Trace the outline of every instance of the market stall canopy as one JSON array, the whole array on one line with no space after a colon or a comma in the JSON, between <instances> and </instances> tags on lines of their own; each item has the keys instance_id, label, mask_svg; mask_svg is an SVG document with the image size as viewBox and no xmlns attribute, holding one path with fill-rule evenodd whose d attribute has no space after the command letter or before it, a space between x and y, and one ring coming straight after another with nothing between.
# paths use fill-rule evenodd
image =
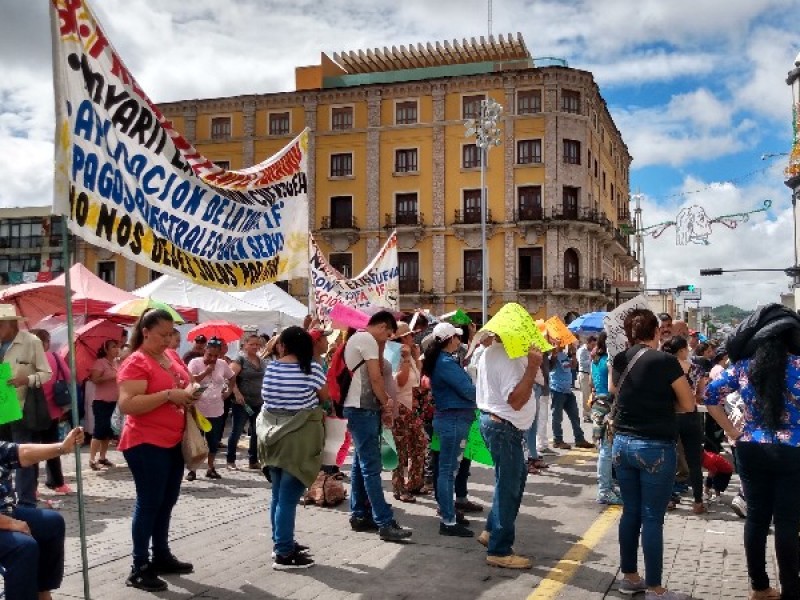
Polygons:
<instances>
[{"instance_id":1,"label":"market stall canopy","mask_svg":"<svg viewBox=\"0 0 800 600\"><path fill-rule=\"evenodd\" d=\"M118 288L104 281L80 263L76 263L70 269L70 283L73 293L72 299L73 311L75 315L88 315L106 318L105 311L118 303L137 298L133 294ZM65 275L63 274L53 280L49 285L58 285L63 289L65 285ZM63 304L60 312L64 312L65 308Z\"/></svg>"},{"instance_id":2,"label":"market stall canopy","mask_svg":"<svg viewBox=\"0 0 800 600\"><path fill-rule=\"evenodd\" d=\"M165 274L149 284L134 291L137 296L148 296L169 304L192 307L198 310L197 322L201 323L212 320L223 320L247 328L257 328L263 332L292 325L301 325L309 309L272 283L246 292L236 292L230 293L205 287Z\"/></svg>"}]
</instances>

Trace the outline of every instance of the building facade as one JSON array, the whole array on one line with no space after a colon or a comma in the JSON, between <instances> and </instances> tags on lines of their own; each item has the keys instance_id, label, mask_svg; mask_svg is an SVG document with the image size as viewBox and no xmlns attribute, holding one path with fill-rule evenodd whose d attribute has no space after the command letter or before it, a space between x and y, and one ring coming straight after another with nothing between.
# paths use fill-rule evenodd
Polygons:
<instances>
[{"instance_id":1,"label":"building facade","mask_svg":"<svg viewBox=\"0 0 800 600\"><path fill-rule=\"evenodd\" d=\"M333 265L347 276L361 272L395 228L398 232L401 308L428 307L438 314L460 307L477 314L481 307L482 253L487 252L490 314L507 301L518 301L538 316L604 309L632 295L631 273L638 262L621 225L629 224L629 152L590 73L558 64L547 65L534 61L520 35L468 41L321 55L320 64L296 68L296 91L176 102L159 105L162 111L206 157L229 169L245 169L278 151L305 128L309 128L309 207L311 231ZM502 145L489 151L486 168L487 240L484 248L481 235L480 153L473 138L465 137L464 119L476 118L482 100L492 98L505 108L500 124ZM115 285L129 290L147 283L155 274L116 255L79 243L76 258ZM288 290L304 303L308 299L307 279L287 283ZM42 248L42 256L52 255L52 248Z\"/></svg>"},{"instance_id":2,"label":"building facade","mask_svg":"<svg viewBox=\"0 0 800 600\"><path fill-rule=\"evenodd\" d=\"M490 314L507 301L518 301L538 316L603 309L632 295L631 273L637 263L628 237L619 226L629 223L629 172L631 157L590 72L559 66L538 66L520 36L468 42L382 49L321 56L320 64L296 69L296 91L169 103L159 106L207 158L231 169L245 168L276 152L307 126L310 130L310 228L332 264L345 274L356 274L372 259L393 228L398 231L401 308L424 306L440 313L460 307L476 312L480 309L482 252L488 252ZM483 248L481 234L480 153L473 139L465 137L464 119L476 118L482 100L492 98L503 106L501 146L489 151L486 172L488 241ZM307 280L292 282L288 290L305 301Z\"/></svg>"},{"instance_id":3,"label":"building facade","mask_svg":"<svg viewBox=\"0 0 800 600\"><path fill-rule=\"evenodd\" d=\"M51 215L51 207L0 208L0 289L16 284L28 282L47 282L64 272L61 217ZM93 246L70 234L68 240L71 259L81 263L108 283L130 291L144 285L160 274L126 259L110 251Z\"/></svg>"}]
</instances>

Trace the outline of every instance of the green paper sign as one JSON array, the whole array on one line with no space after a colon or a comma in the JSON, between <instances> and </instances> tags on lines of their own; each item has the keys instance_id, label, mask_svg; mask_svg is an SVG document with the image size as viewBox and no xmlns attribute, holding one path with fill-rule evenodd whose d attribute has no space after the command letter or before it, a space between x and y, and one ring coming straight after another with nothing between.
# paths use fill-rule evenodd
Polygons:
<instances>
[{"instance_id":1,"label":"green paper sign","mask_svg":"<svg viewBox=\"0 0 800 600\"><path fill-rule=\"evenodd\" d=\"M22 411L15 386L8 385L8 381L12 378L12 372L10 363L0 363L0 425L20 420L22 417Z\"/></svg>"},{"instance_id":2,"label":"green paper sign","mask_svg":"<svg viewBox=\"0 0 800 600\"><path fill-rule=\"evenodd\" d=\"M489 451L481 434L479 417L480 413L476 411L476 417L471 426L468 434L464 451L464 457L475 462L488 466L494 466L490 451ZM430 449L434 451L440 451L440 441L438 435L434 433L430 443Z\"/></svg>"},{"instance_id":3,"label":"green paper sign","mask_svg":"<svg viewBox=\"0 0 800 600\"><path fill-rule=\"evenodd\" d=\"M452 324L457 325L468 325L473 322L470 317L461 309L459 307L453 315L449 320Z\"/></svg>"}]
</instances>

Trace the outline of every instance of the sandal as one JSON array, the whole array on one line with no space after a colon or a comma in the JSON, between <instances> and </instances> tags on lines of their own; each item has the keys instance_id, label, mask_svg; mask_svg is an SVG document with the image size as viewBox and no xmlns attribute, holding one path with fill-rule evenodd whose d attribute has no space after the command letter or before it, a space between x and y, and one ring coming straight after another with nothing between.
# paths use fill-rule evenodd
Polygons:
<instances>
[{"instance_id":1,"label":"sandal","mask_svg":"<svg viewBox=\"0 0 800 600\"><path fill-rule=\"evenodd\" d=\"M113 467L117 466L106 458L103 458L99 460L98 459L97 464L102 465L108 467Z\"/></svg>"},{"instance_id":2,"label":"sandal","mask_svg":"<svg viewBox=\"0 0 800 600\"><path fill-rule=\"evenodd\" d=\"M210 469L212 470L207 470L205 475L207 478L214 479L220 479L223 477L214 469Z\"/></svg>"},{"instance_id":3,"label":"sandal","mask_svg":"<svg viewBox=\"0 0 800 600\"><path fill-rule=\"evenodd\" d=\"M535 468L542 470L549 469L549 465L543 459L540 458L535 460L532 463Z\"/></svg>"},{"instance_id":4,"label":"sandal","mask_svg":"<svg viewBox=\"0 0 800 600\"><path fill-rule=\"evenodd\" d=\"M750 596L750 600L780 600L781 595L779 591L773 588L768 588L764 590L752 591Z\"/></svg>"},{"instance_id":5,"label":"sandal","mask_svg":"<svg viewBox=\"0 0 800 600\"><path fill-rule=\"evenodd\" d=\"M402 502L409 503L415 503L416 501L415 497L409 493L405 492L394 492L394 498Z\"/></svg>"},{"instance_id":6,"label":"sandal","mask_svg":"<svg viewBox=\"0 0 800 600\"><path fill-rule=\"evenodd\" d=\"M95 471L100 471L102 470L97 461L91 461L90 459L89 464L90 468Z\"/></svg>"}]
</instances>

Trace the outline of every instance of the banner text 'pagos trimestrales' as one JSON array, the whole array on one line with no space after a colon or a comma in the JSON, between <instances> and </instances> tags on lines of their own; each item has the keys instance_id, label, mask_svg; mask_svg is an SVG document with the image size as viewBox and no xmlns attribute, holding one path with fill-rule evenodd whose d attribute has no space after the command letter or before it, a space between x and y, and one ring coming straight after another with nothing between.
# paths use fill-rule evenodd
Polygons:
<instances>
[{"instance_id":1,"label":"banner text 'pagos trimestrales'","mask_svg":"<svg viewBox=\"0 0 800 600\"><path fill-rule=\"evenodd\" d=\"M57 126L54 213L68 215L70 230L83 239L157 271L174 274L207 286L224 289L248 289L273 281L307 276L308 265L307 130L278 153L258 165L239 171L226 171L201 155L173 126L140 88L106 38L85 0L53 0L54 34L54 68Z\"/></svg>"}]
</instances>

